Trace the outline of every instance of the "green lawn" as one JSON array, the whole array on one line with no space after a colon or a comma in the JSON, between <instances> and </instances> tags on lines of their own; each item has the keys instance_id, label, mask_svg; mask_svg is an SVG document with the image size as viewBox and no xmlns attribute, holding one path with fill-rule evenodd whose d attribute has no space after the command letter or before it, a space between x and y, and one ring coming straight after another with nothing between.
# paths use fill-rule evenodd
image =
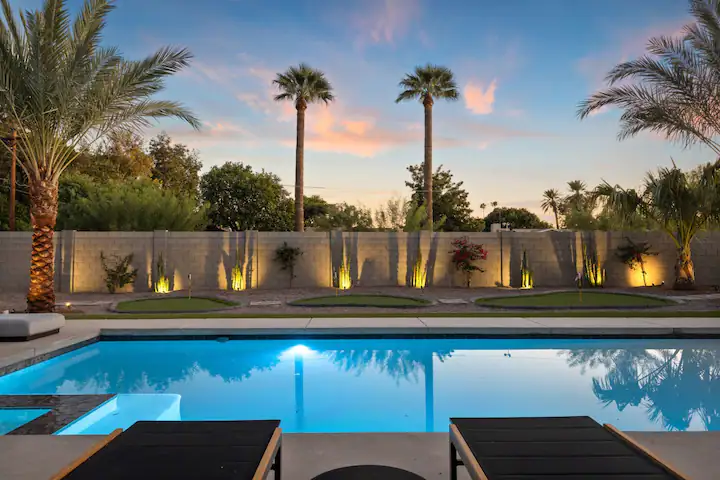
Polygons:
<instances>
[{"instance_id":1,"label":"green lawn","mask_svg":"<svg viewBox=\"0 0 720 480\"><path fill-rule=\"evenodd\" d=\"M236 304L221 299L197 297L193 298L181 297L170 297L166 298L158 298L144 299L120 302L116 307L116 311L124 313L143 312L195 312L210 311L227 308Z\"/></svg>"},{"instance_id":2,"label":"green lawn","mask_svg":"<svg viewBox=\"0 0 720 480\"><path fill-rule=\"evenodd\" d=\"M517 312L502 311L492 312L426 312L420 316L425 317L505 318L514 317L563 317L644 318L720 318L720 310L706 311L679 311L670 309L668 310L596 310L586 311L572 310L559 312L550 310L545 311ZM385 312L375 313L368 313L361 310L355 313L333 313L327 312L319 313L299 310L295 313L235 313L231 312L201 313L177 313L163 314L159 313L137 314L114 314L110 313L94 314L68 313L64 315L68 320L142 319L169 319L236 318L362 318L419 317L417 313L400 312L390 313Z\"/></svg>"},{"instance_id":3,"label":"green lawn","mask_svg":"<svg viewBox=\"0 0 720 480\"><path fill-rule=\"evenodd\" d=\"M317 297L297 300L290 303L291 305L300 306L313 306L318 307L331 306L383 307L395 308L408 307L419 307L426 306L431 303L426 300L417 298L377 295L355 295L341 294L343 295Z\"/></svg>"},{"instance_id":4,"label":"green lawn","mask_svg":"<svg viewBox=\"0 0 720 480\"><path fill-rule=\"evenodd\" d=\"M580 308L586 307L597 308L605 307L609 308L638 307L661 307L671 305L675 303L664 299L628 294L593 292L583 291L581 296L578 292L563 292L533 295L529 294L515 296L480 299L476 300L477 305L490 307L533 308L539 307L544 308L561 308L565 307Z\"/></svg>"}]
</instances>

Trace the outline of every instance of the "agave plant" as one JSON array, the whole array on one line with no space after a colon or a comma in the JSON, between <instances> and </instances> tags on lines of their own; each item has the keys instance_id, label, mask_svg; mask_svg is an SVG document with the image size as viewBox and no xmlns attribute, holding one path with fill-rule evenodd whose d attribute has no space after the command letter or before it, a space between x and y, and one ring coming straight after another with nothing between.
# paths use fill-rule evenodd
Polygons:
<instances>
[{"instance_id":1,"label":"agave plant","mask_svg":"<svg viewBox=\"0 0 720 480\"><path fill-rule=\"evenodd\" d=\"M112 133L137 130L149 125L150 120L166 117L176 117L198 128L200 123L189 110L177 102L153 99L153 95L164 89L164 80L188 65L191 55L187 50L164 47L143 60L133 61L122 58L117 48L100 46L107 16L114 7L110 0L87 0L72 23L65 0L46 0L42 9L14 14L9 0L1 0L4 19L0 24L0 108L9 126L17 131L18 162L27 177L31 203L32 249L29 292L27 299L29 312L51 312L55 306L53 233L58 209L58 185L60 176L80 154L83 148Z\"/></svg>"}]
</instances>

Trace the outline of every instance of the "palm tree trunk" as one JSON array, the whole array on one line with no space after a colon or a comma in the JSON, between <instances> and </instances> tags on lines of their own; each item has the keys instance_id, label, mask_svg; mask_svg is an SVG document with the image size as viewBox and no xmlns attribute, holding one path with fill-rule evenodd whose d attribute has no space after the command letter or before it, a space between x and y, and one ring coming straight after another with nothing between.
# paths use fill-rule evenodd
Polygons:
<instances>
[{"instance_id":1,"label":"palm tree trunk","mask_svg":"<svg viewBox=\"0 0 720 480\"><path fill-rule=\"evenodd\" d=\"M295 232L304 232L304 142L305 120L305 113L307 106L305 101L301 100L296 103L297 112L296 151L295 193Z\"/></svg>"},{"instance_id":2,"label":"palm tree trunk","mask_svg":"<svg viewBox=\"0 0 720 480\"><path fill-rule=\"evenodd\" d=\"M54 253L53 238L57 215L58 203L58 185L56 181L35 178L29 181L29 191L31 203L31 221L33 226L30 283L27 299L28 313L54 312L55 301L54 282Z\"/></svg>"},{"instance_id":3,"label":"palm tree trunk","mask_svg":"<svg viewBox=\"0 0 720 480\"><path fill-rule=\"evenodd\" d=\"M427 95L423 101L425 117L424 160L424 179L425 201L427 220L426 226L428 230L433 231L433 180L432 176L433 172L432 165L432 112L433 100L431 95Z\"/></svg>"},{"instance_id":4,"label":"palm tree trunk","mask_svg":"<svg viewBox=\"0 0 720 480\"><path fill-rule=\"evenodd\" d=\"M677 250L677 262L675 268L675 283L673 288L678 290L691 289L695 287L694 266L691 256L691 248L689 243L688 243Z\"/></svg>"},{"instance_id":5,"label":"palm tree trunk","mask_svg":"<svg viewBox=\"0 0 720 480\"><path fill-rule=\"evenodd\" d=\"M559 220L557 207L553 209L556 225L556 229L559 230Z\"/></svg>"}]
</instances>

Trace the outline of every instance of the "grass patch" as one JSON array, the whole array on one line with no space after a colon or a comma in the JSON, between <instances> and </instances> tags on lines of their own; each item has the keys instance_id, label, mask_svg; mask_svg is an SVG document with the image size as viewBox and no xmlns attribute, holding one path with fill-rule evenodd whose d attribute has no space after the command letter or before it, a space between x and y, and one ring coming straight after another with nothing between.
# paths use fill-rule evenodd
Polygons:
<instances>
[{"instance_id":1,"label":"grass patch","mask_svg":"<svg viewBox=\"0 0 720 480\"><path fill-rule=\"evenodd\" d=\"M320 307L340 307L344 306L357 307L407 308L414 307L422 307L431 304L428 300L417 298L396 296L380 295L354 295L343 294L343 295L315 297L290 302L290 305L297 306Z\"/></svg>"},{"instance_id":2,"label":"grass patch","mask_svg":"<svg viewBox=\"0 0 720 480\"><path fill-rule=\"evenodd\" d=\"M429 312L420 314L403 312L391 313L365 313L361 311L354 313L316 313L299 311L295 313L234 313L230 312L220 313L212 313L137 314L64 314L65 318L69 320L98 320L131 319L141 320L148 319L164 319L243 318L387 318L396 317L415 318L419 316L426 317L500 318L518 317L529 318L555 317L572 318L586 317L619 318L716 318L720 317L720 310L706 311L685 311L663 310L658 311L624 310L560 311L544 310L546 311L516 312Z\"/></svg>"},{"instance_id":3,"label":"grass patch","mask_svg":"<svg viewBox=\"0 0 720 480\"><path fill-rule=\"evenodd\" d=\"M574 308L578 309L587 308L645 308L662 307L675 304L675 303L664 299L638 295L617 293L589 292L585 291L581 295L576 292L562 292L532 295L525 295L479 299L475 303L480 306L503 308Z\"/></svg>"},{"instance_id":4,"label":"grass patch","mask_svg":"<svg viewBox=\"0 0 720 480\"><path fill-rule=\"evenodd\" d=\"M154 298L126 301L118 303L114 310L123 313L158 312L156 313L167 312L169 313L178 312L184 313L189 312L204 312L223 309L237 305L235 303L218 298L198 297L189 298L185 297L168 297L166 298Z\"/></svg>"}]
</instances>

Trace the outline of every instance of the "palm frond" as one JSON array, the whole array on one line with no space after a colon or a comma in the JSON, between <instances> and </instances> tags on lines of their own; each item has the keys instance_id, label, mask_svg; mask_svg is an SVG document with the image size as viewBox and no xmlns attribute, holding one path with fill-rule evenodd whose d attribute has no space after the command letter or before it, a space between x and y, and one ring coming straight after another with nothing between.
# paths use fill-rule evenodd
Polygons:
<instances>
[{"instance_id":1,"label":"palm frond","mask_svg":"<svg viewBox=\"0 0 720 480\"><path fill-rule=\"evenodd\" d=\"M275 86L279 93L274 96L274 101L283 101L292 100L296 105L301 102L310 103L323 103L327 104L335 100L332 86L322 71L315 69L304 63L301 63L297 66L292 66L282 73L278 73L272 83Z\"/></svg>"},{"instance_id":2,"label":"palm frond","mask_svg":"<svg viewBox=\"0 0 720 480\"><path fill-rule=\"evenodd\" d=\"M407 74L399 83L399 87L403 90L396 99L396 103L409 100L417 99L422 102L427 97L450 100L458 100L460 96L453 73L449 68L442 66L428 64L424 66L417 66L413 73Z\"/></svg>"}]
</instances>

